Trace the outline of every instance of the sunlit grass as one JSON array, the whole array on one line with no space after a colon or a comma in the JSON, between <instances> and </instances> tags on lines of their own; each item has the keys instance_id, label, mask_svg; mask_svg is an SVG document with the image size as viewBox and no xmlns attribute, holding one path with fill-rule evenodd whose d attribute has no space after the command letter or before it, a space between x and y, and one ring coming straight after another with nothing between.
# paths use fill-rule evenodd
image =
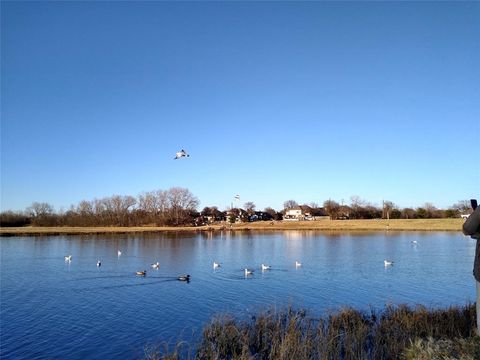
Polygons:
<instances>
[{"instance_id":1,"label":"sunlit grass","mask_svg":"<svg viewBox=\"0 0 480 360\"><path fill-rule=\"evenodd\" d=\"M10 228L6 227L0 228L0 235L38 235L61 234L84 234L107 233L163 232L168 231L233 231L237 230L264 231L295 230L338 231L460 231L463 223L463 219L406 219L384 220L333 220L303 221L264 221L236 224L231 225L226 223L222 223L199 227L156 227L152 226L132 227L14 227Z\"/></svg>"}]
</instances>

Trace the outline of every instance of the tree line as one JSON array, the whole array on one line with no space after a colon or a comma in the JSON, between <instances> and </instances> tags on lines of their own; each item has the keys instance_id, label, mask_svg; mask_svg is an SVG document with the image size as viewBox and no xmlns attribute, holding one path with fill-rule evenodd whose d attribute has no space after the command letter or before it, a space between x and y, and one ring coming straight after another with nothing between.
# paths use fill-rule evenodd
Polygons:
<instances>
[{"instance_id":1,"label":"tree line","mask_svg":"<svg viewBox=\"0 0 480 360\"><path fill-rule=\"evenodd\" d=\"M331 199L324 201L323 206L313 203L300 205L294 200L288 200L284 202L282 210L278 211L269 206L262 211L256 211L256 206L252 201L246 202L243 208L233 208L222 211L215 206L206 207L198 212L199 200L186 188L174 187L167 190L158 190L142 193L136 197L128 195L117 195L89 201L83 200L76 205L72 205L67 211L60 211L56 212L50 204L42 202L35 202L23 211L5 211L0 214L0 226L101 226L174 226L199 225L219 221L227 221L282 220L284 214L290 209L299 207L313 216L329 216L332 220L365 219L374 219L378 218L391 219L455 218L470 211L470 204L468 200L461 200L446 209L438 209L432 203L427 203L423 206L415 208L400 208L391 201L385 200L379 207L357 196L352 196L348 205Z\"/></svg>"},{"instance_id":2,"label":"tree line","mask_svg":"<svg viewBox=\"0 0 480 360\"><path fill-rule=\"evenodd\" d=\"M117 195L89 201L83 200L75 206L73 204L68 211L55 212L53 207L47 203L34 202L24 212L16 212L8 211L0 213L0 226L22 226L26 225L45 226L140 226L144 225L173 226L191 224L198 214L197 209L199 201L189 190L184 188L175 187L167 190L159 190L142 193L138 197Z\"/></svg>"}]
</instances>

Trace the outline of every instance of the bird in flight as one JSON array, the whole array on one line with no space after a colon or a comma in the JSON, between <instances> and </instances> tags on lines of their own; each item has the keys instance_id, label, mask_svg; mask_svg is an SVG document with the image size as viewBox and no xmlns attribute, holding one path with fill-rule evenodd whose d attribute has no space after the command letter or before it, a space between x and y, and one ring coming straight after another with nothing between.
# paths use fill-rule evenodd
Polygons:
<instances>
[{"instance_id":1,"label":"bird in flight","mask_svg":"<svg viewBox=\"0 0 480 360\"><path fill-rule=\"evenodd\" d=\"M186 153L186 151L182 149L181 151L176 152L176 156L175 156L174 160L177 159L184 157L189 157L189 154Z\"/></svg>"}]
</instances>

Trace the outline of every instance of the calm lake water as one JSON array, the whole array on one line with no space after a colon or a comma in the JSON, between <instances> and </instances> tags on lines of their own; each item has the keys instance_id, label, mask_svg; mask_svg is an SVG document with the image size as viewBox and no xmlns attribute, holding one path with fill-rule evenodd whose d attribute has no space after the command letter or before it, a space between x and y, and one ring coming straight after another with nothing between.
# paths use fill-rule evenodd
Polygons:
<instances>
[{"instance_id":1,"label":"calm lake water","mask_svg":"<svg viewBox=\"0 0 480 360\"><path fill-rule=\"evenodd\" d=\"M347 306L366 309L370 306L381 309L388 303L424 304L435 308L474 301L474 282L472 274L475 241L458 233L350 233L330 235L324 233L291 231L274 233L115 235L22 237L0 238L1 256L1 359L88 359L141 358L145 345L189 339L199 334L203 325L215 314L230 313L242 317L273 306L280 307L288 305L307 308L313 315ZM191 274L190 283L177 281L177 275ZM246 266L255 270L252 276L245 277L243 270ZM137 277L134 271L147 269L147 277ZM272 270L261 272L261 263L271 264ZM384 259L394 260L394 266L384 267ZM214 271L213 261L221 262L222 266ZM159 270L152 269L150 264L159 261ZM66 262L63 256L72 254L72 262ZM101 267L96 266L97 258L102 261ZM297 259L304 265L296 268ZM122 255L117 257L117 250L122 250Z\"/></svg>"}]
</instances>

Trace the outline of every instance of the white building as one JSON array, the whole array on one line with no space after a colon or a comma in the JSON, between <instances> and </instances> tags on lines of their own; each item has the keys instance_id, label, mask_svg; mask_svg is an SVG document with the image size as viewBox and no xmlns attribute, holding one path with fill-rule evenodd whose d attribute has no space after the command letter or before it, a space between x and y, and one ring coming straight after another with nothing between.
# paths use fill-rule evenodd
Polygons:
<instances>
[{"instance_id":1,"label":"white building","mask_svg":"<svg viewBox=\"0 0 480 360\"><path fill-rule=\"evenodd\" d=\"M283 215L283 220L291 221L295 221L304 220L305 216L303 212L301 207L297 207L290 209L286 210L284 216Z\"/></svg>"}]
</instances>

